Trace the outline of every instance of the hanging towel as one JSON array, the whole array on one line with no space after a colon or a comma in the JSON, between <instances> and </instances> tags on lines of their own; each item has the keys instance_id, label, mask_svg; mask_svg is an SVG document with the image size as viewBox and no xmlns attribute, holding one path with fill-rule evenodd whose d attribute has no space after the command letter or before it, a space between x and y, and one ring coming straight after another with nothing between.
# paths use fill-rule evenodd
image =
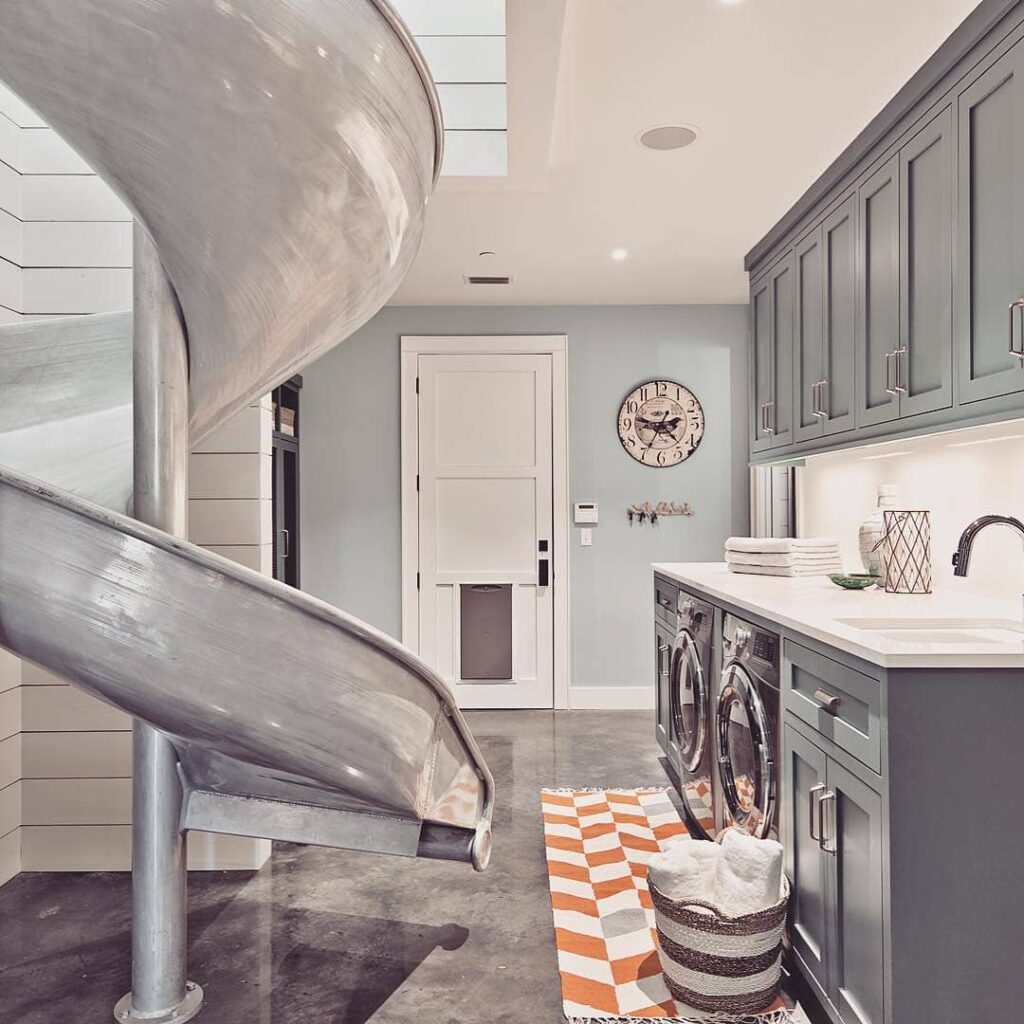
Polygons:
<instances>
[{"instance_id":1,"label":"hanging towel","mask_svg":"<svg viewBox=\"0 0 1024 1024\"><path fill-rule=\"evenodd\" d=\"M720 851L718 845L705 841L687 839L674 843L661 852L650 857L648 868L648 880L667 898L678 901L697 900L704 902L712 902L715 873Z\"/></svg>"},{"instance_id":2,"label":"hanging towel","mask_svg":"<svg viewBox=\"0 0 1024 1024\"><path fill-rule=\"evenodd\" d=\"M838 547L833 550L825 550L821 552L768 553L751 553L736 551L726 551L726 560L729 564L744 565L787 566L811 566L823 564L831 565L840 559Z\"/></svg>"},{"instance_id":3,"label":"hanging towel","mask_svg":"<svg viewBox=\"0 0 1024 1024\"><path fill-rule=\"evenodd\" d=\"M752 538L732 537L726 540L726 551L735 551L759 553L786 553L824 550L828 551L838 547L838 540L829 537L807 538Z\"/></svg>"},{"instance_id":4,"label":"hanging towel","mask_svg":"<svg viewBox=\"0 0 1024 1024\"><path fill-rule=\"evenodd\" d=\"M759 912L775 905L781 897L783 870L783 846L774 840L757 839L737 829L729 829L721 842L722 852L717 862L714 880L714 903L723 914L733 917Z\"/></svg>"},{"instance_id":5,"label":"hanging towel","mask_svg":"<svg viewBox=\"0 0 1024 1024\"><path fill-rule=\"evenodd\" d=\"M805 566L776 566L746 565L727 563L727 567L730 572L741 574L796 578L802 577L825 576L843 571L841 563L837 560L819 565Z\"/></svg>"}]
</instances>

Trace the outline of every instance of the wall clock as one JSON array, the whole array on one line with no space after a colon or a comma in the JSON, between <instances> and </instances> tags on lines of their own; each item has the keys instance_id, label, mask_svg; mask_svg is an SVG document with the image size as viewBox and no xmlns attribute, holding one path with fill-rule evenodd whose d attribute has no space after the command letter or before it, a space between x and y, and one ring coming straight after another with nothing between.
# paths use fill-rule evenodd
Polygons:
<instances>
[{"instance_id":1,"label":"wall clock","mask_svg":"<svg viewBox=\"0 0 1024 1024\"><path fill-rule=\"evenodd\" d=\"M667 468L682 463L696 451L703 437L705 426L704 413L699 401L689 389L675 381L657 379L641 384L628 394L622 403L618 418L618 434L625 451L635 460L653 468Z\"/></svg>"}]
</instances>

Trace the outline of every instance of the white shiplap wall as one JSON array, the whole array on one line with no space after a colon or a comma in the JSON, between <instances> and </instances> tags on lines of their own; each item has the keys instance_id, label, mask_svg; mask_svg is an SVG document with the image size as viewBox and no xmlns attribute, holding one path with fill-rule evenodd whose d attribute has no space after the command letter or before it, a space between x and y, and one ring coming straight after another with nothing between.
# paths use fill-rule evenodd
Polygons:
<instances>
[{"instance_id":1,"label":"white shiplap wall","mask_svg":"<svg viewBox=\"0 0 1024 1024\"><path fill-rule=\"evenodd\" d=\"M0 885L19 870L122 870L130 867L131 783L131 737L129 717L77 690L46 671L0 652ZM131 218L126 208L75 154L18 99L0 85L0 321L125 309L131 305ZM271 415L267 399L239 414L207 440L190 458L190 539L250 567L269 573L271 566L270 465ZM250 869L260 866L269 854L269 842L193 833L189 838L189 865L201 869Z\"/></svg>"}]
</instances>

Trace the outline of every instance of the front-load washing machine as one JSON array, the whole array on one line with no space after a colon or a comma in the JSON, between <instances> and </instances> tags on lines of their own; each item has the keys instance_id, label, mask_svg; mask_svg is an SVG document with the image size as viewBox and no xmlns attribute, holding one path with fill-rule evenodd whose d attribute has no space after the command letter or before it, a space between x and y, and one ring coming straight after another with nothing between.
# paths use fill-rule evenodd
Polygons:
<instances>
[{"instance_id":1,"label":"front-load washing machine","mask_svg":"<svg viewBox=\"0 0 1024 1024\"><path fill-rule=\"evenodd\" d=\"M689 831L697 838L713 838L715 834L715 810L713 802L713 749L712 658L714 611L710 605L680 591L678 602L678 632L672 648L669 686L671 730L680 792Z\"/></svg>"},{"instance_id":2,"label":"front-load washing machine","mask_svg":"<svg viewBox=\"0 0 1024 1024\"><path fill-rule=\"evenodd\" d=\"M760 838L778 838L781 759L780 640L776 634L728 614L724 617L722 643L723 668L718 690L715 724L715 758L721 795L718 822L722 827L737 826Z\"/></svg>"}]
</instances>

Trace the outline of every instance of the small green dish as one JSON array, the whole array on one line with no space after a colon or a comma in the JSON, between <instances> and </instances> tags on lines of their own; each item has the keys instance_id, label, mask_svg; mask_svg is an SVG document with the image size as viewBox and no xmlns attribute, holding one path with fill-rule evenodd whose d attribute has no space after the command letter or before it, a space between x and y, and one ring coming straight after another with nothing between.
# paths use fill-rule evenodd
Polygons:
<instances>
[{"instance_id":1,"label":"small green dish","mask_svg":"<svg viewBox=\"0 0 1024 1024\"><path fill-rule=\"evenodd\" d=\"M876 585L881 579L881 575L869 574L830 574L829 578L834 584L844 589L851 590L861 590Z\"/></svg>"}]
</instances>

